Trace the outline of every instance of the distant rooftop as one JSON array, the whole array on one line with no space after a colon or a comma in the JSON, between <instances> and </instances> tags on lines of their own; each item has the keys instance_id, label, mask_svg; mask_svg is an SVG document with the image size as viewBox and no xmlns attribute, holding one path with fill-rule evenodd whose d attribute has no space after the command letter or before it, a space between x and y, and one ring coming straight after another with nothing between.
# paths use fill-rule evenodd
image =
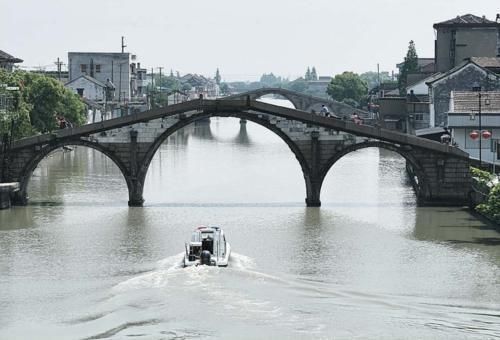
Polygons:
<instances>
[{"instance_id":1,"label":"distant rooftop","mask_svg":"<svg viewBox=\"0 0 500 340\"><path fill-rule=\"evenodd\" d=\"M15 57L1 50L0 51L0 61L2 62L19 63L23 62L23 60Z\"/></svg>"},{"instance_id":2,"label":"distant rooftop","mask_svg":"<svg viewBox=\"0 0 500 340\"><path fill-rule=\"evenodd\" d=\"M470 60L480 66L486 68L500 68L500 57L471 57Z\"/></svg>"},{"instance_id":3,"label":"distant rooftop","mask_svg":"<svg viewBox=\"0 0 500 340\"><path fill-rule=\"evenodd\" d=\"M462 16L458 16L455 18L438 23L433 25L434 28L452 26L495 26L500 25L500 23L486 19L485 15L481 17L470 14L467 14Z\"/></svg>"}]
</instances>

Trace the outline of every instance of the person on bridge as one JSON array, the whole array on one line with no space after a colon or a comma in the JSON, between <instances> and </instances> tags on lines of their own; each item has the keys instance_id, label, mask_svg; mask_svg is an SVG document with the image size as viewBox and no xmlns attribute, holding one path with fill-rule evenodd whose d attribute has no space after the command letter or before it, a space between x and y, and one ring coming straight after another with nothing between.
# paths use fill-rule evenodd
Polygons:
<instances>
[{"instance_id":1,"label":"person on bridge","mask_svg":"<svg viewBox=\"0 0 500 340\"><path fill-rule=\"evenodd\" d=\"M351 116L352 121L356 124L359 125L363 124L363 120L360 118L356 112L354 112Z\"/></svg>"},{"instance_id":2,"label":"person on bridge","mask_svg":"<svg viewBox=\"0 0 500 340\"><path fill-rule=\"evenodd\" d=\"M325 117L329 117L330 115L330 113L327 107L323 104L321 109L320 111L320 115Z\"/></svg>"}]
</instances>

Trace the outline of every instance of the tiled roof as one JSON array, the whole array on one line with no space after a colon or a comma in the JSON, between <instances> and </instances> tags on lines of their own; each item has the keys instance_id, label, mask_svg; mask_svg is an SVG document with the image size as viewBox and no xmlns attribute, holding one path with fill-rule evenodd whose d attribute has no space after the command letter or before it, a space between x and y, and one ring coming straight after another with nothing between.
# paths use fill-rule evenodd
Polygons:
<instances>
[{"instance_id":1,"label":"tiled roof","mask_svg":"<svg viewBox=\"0 0 500 340\"><path fill-rule=\"evenodd\" d=\"M470 60L480 66L486 68L500 68L500 57L471 57Z\"/></svg>"},{"instance_id":2,"label":"tiled roof","mask_svg":"<svg viewBox=\"0 0 500 340\"><path fill-rule=\"evenodd\" d=\"M481 17L470 14L467 14L462 16L458 16L455 18L438 23L434 24L434 27L439 26L458 25L462 25L467 24L465 25L487 24L496 24L496 22L489 20L484 16Z\"/></svg>"},{"instance_id":3,"label":"tiled roof","mask_svg":"<svg viewBox=\"0 0 500 340\"><path fill-rule=\"evenodd\" d=\"M426 85L430 85L457 72L470 65L474 65L479 68L483 70L487 73L494 77L493 79L498 79L499 75L496 74L487 68L482 67L479 65L469 60L466 60L461 63L453 68L444 73L437 73L426 79Z\"/></svg>"},{"instance_id":4,"label":"tiled roof","mask_svg":"<svg viewBox=\"0 0 500 340\"><path fill-rule=\"evenodd\" d=\"M24 61L18 58L15 58L15 57L1 50L0 51L0 61L15 63L20 63Z\"/></svg>"},{"instance_id":5,"label":"tiled roof","mask_svg":"<svg viewBox=\"0 0 500 340\"><path fill-rule=\"evenodd\" d=\"M453 91L453 113L465 113L478 112L479 106L479 97L478 92L462 91ZM500 113L500 91L493 91L489 92L481 92L481 113Z\"/></svg>"}]
</instances>

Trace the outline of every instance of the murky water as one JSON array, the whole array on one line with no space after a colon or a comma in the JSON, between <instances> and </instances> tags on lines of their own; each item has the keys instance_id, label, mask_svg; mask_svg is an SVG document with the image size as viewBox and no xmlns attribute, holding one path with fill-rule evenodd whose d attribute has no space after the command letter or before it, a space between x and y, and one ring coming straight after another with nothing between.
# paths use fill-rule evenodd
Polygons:
<instances>
[{"instance_id":1,"label":"murky water","mask_svg":"<svg viewBox=\"0 0 500 340\"><path fill-rule=\"evenodd\" d=\"M242 126L237 119L219 118L208 124L192 125L168 139L151 164L145 189L145 208L128 208L126 185L118 169L109 159L95 151L80 147L70 152L55 152L40 164L29 185L30 205L0 212L0 339L173 339L196 338L254 339L311 338L500 338L500 234L461 208L417 208L414 194L406 178L403 159L398 155L378 149L366 149L347 155L332 168L322 189L322 208L305 208L305 186L299 164L284 142L267 130L250 122ZM229 268L196 267L185 269L179 267L184 244L194 227L200 224L214 224L224 227L233 250Z\"/></svg>"}]
</instances>

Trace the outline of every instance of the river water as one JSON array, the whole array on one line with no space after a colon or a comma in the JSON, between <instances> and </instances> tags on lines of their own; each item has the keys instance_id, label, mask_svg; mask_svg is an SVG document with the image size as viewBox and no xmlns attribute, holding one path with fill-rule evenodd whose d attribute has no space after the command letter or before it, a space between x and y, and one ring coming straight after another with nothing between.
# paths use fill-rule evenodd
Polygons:
<instances>
[{"instance_id":1,"label":"river water","mask_svg":"<svg viewBox=\"0 0 500 340\"><path fill-rule=\"evenodd\" d=\"M252 123L242 124L235 118L214 118L209 122L188 126L168 139L153 160L146 180L144 208L129 208L126 185L117 167L101 153L82 147L53 153L42 162L33 175L29 187L29 206L0 211L0 339L262 339L357 338L460 339L500 337L500 233L460 208L419 208L404 170L404 160L397 154L372 148L361 150L345 156L330 171L322 188L322 208L306 208L305 203L305 186L299 164L284 142L264 128ZM233 251L229 268L218 268L201 266L184 269L179 267L185 242L194 228L202 223L224 227Z\"/></svg>"}]
</instances>

